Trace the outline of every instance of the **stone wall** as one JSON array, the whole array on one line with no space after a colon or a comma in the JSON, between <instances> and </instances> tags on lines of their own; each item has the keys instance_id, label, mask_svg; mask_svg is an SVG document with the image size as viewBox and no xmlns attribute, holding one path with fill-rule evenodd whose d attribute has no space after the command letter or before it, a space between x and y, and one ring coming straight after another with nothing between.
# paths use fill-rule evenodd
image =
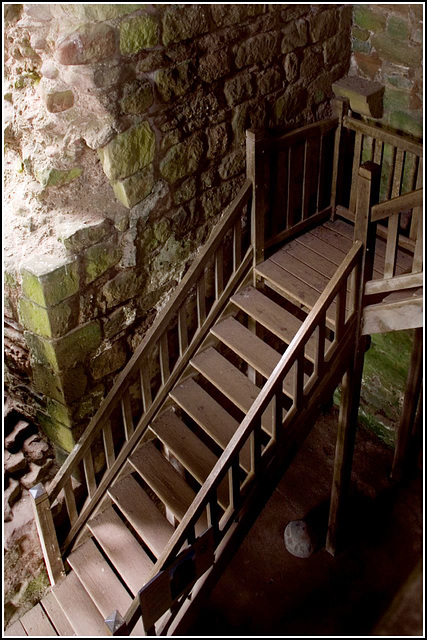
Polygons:
<instances>
[{"instance_id":1,"label":"stone wall","mask_svg":"<svg viewBox=\"0 0 427 640\"><path fill-rule=\"evenodd\" d=\"M401 132L422 137L423 109L422 97L423 93L423 4L402 4L368 4L354 5L352 36L352 60L351 73L379 82L384 85L384 114L380 121Z\"/></svg>"},{"instance_id":2,"label":"stone wall","mask_svg":"<svg viewBox=\"0 0 427 640\"><path fill-rule=\"evenodd\" d=\"M222 212L243 183L245 168L244 130L250 126L282 129L318 120L329 114L332 82L349 73L352 6L287 4L118 5L29 5L6 5L7 136L6 202L13 237L6 252L6 312L9 330L20 334L27 369L19 366L12 349L7 352L7 380L22 412L37 413L38 422L60 450L70 450L156 314L164 304Z\"/></svg>"}]
</instances>

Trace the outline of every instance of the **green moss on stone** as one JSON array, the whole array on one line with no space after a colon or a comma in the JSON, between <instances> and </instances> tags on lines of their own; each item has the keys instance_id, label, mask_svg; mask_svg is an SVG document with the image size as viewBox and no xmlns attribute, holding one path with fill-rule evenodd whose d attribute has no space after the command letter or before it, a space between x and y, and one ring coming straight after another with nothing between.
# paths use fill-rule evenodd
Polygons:
<instances>
[{"instance_id":1,"label":"green moss on stone","mask_svg":"<svg viewBox=\"0 0 427 640\"><path fill-rule=\"evenodd\" d=\"M68 184L82 175L83 169L79 167L75 167L69 170L61 170L53 168L47 168L39 171L35 170L35 176L36 178L43 188L50 187L59 187Z\"/></svg>"},{"instance_id":2,"label":"green moss on stone","mask_svg":"<svg viewBox=\"0 0 427 640\"><path fill-rule=\"evenodd\" d=\"M194 74L192 71L192 66L190 62L186 61L168 69L162 69L156 72L155 77L155 81L158 90L163 100L167 102L174 98L179 97L185 94L194 82Z\"/></svg>"},{"instance_id":3,"label":"green moss on stone","mask_svg":"<svg viewBox=\"0 0 427 640\"><path fill-rule=\"evenodd\" d=\"M143 84L137 84L127 85L125 88L125 93L123 97L120 101L120 105L123 112L129 114L136 114L134 115L144 114L152 104L154 99L152 89L150 83L145 83Z\"/></svg>"},{"instance_id":4,"label":"green moss on stone","mask_svg":"<svg viewBox=\"0 0 427 640\"><path fill-rule=\"evenodd\" d=\"M203 144L200 136L196 135L181 143L174 146L167 152L166 157L160 162L160 170L163 177L169 182L173 183L180 179L193 173L197 170L198 166L203 154Z\"/></svg>"},{"instance_id":5,"label":"green moss on stone","mask_svg":"<svg viewBox=\"0 0 427 640\"><path fill-rule=\"evenodd\" d=\"M55 372L49 367L36 361L33 356L31 364L34 388L39 392L64 404L73 402L80 398L85 392L87 385L87 378L84 366L80 363L74 367L62 372Z\"/></svg>"},{"instance_id":6,"label":"green moss on stone","mask_svg":"<svg viewBox=\"0 0 427 640\"><path fill-rule=\"evenodd\" d=\"M82 326L78 327L62 337L55 340L41 337L27 332L25 333L26 339L33 357L40 363L49 366L56 372L66 370L79 362L83 362L89 355L98 348L101 342L101 333L98 321L94 321Z\"/></svg>"},{"instance_id":7,"label":"green moss on stone","mask_svg":"<svg viewBox=\"0 0 427 640\"><path fill-rule=\"evenodd\" d=\"M410 99L410 95L404 90L396 89L392 89L386 88L384 94L384 109L387 111L400 111L404 110L409 109Z\"/></svg>"},{"instance_id":8,"label":"green moss on stone","mask_svg":"<svg viewBox=\"0 0 427 640\"><path fill-rule=\"evenodd\" d=\"M40 306L47 307L53 306L77 292L79 288L79 281L78 264L77 260L70 261L58 260L45 256L37 256L25 264L21 271L22 281L22 289L25 296Z\"/></svg>"},{"instance_id":9,"label":"green moss on stone","mask_svg":"<svg viewBox=\"0 0 427 640\"><path fill-rule=\"evenodd\" d=\"M391 126L398 131L418 137L422 137L423 133L423 127L421 118L418 118L409 113L402 111L395 111L390 114L389 118L389 122Z\"/></svg>"},{"instance_id":10,"label":"green moss on stone","mask_svg":"<svg viewBox=\"0 0 427 640\"><path fill-rule=\"evenodd\" d=\"M391 38L395 38L401 40L407 40L410 34L410 28L408 23L404 20L396 16L390 15L387 25L387 32Z\"/></svg>"},{"instance_id":11,"label":"green moss on stone","mask_svg":"<svg viewBox=\"0 0 427 640\"><path fill-rule=\"evenodd\" d=\"M123 21L120 26L120 52L124 55L131 55L139 52L143 49L153 47L157 45L159 41L159 28L155 18L145 15L132 17Z\"/></svg>"},{"instance_id":12,"label":"green moss on stone","mask_svg":"<svg viewBox=\"0 0 427 640\"><path fill-rule=\"evenodd\" d=\"M86 251L85 260L86 284L90 283L101 275L110 268L119 262L122 254L120 248L109 243L99 243L91 247Z\"/></svg>"},{"instance_id":13,"label":"green moss on stone","mask_svg":"<svg viewBox=\"0 0 427 640\"><path fill-rule=\"evenodd\" d=\"M134 297L138 292L141 287L141 279L132 271L125 271L120 273L104 285L103 291L107 304L107 308L111 308L125 301Z\"/></svg>"},{"instance_id":14,"label":"green moss on stone","mask_svg":"<svg viewBox=\"0 0 427 640\"><path fill-rule=\"evenodd\" d=\"M354 10L354 23L359 27L373 32L377 32L382 30L385 28L386 20L384 16L371 8L367 5L355 5Z\"/></svg>"},{"instance_id":15,"label":"green moss on stone","mask_svg":"<svg viewBox=\"0 0 427 640\"><path fill-rule=\"evenodd\" d=\"M208 31L209 27L208 17L206 7L202 5L169 5L165 12L163 19L163 41L164 45L168 45L172 43L176 43L186 39L192 38Z\"/></svg>"},{"instance_id":16,"label":"green moss on stone","mask_svg":"<svg viewBox=\"0 0 427 640\"><path fill-rule=\"evenodd\" d=\"M79 252L103 239L109 232L111 227L111 223L107 218L101 221L93 224L84 224L80 227L71 229L63 232L61 237L59 238L69 252Z\"/></svg>"},{"instance_id":17,"label":"green moss on stone","mask_svg":"<svg viewBox=\"0 0 427 640\"><path fill-rule=\"evenodd\" d=\"M90 368L92 375L96 380L100 379L109 374L119 370L123 367L127 359L127 355L124 346L119 342L115 342L110 348L105 350L98 356L91 361Z\"/></svg>"},{"instance_id":18,"label":"green moss on stone","mask_svg":"<svg viewBox=\"0 0 427 640\"><path fill-rule=\"evenodd\" d=\"M109 179L115 181L132 175L152 162L154 157L155 149L155 135L148 122L144 122L130 128L126 131L115 138L106 146L98 150L99 155L105 172Z\"/></svg>"},{"instance_id":19,"label":"green moss on stone","mask_svg":"<svg viewBox=\"0 0 427 640\"><path fill-rule=\"evenodd\" d=\"M390 36L385 34L374 34L372 37L372 44L380 57L384 57L389 62L408 67L416 67L420 65L422 60L422 48L417 46L413 46L404 41L400 41L390 38Z\"/></svg>"},{"instance_id":20,"label":"green moss on stone","mask_svg":"<svg viewBox=\"0 0 427 640\"><path fill-rule=\"evenodd\" d=\"M36 304L22 296L19 301L19 315L20 321L24 328L44 337L58 337L67 332L71 313L71 308L68 303L61 303L52 308L47 309Z\"/></svg>"},{"instance_id":21,"label":"green moss on stone","mask_svg":"<svg viewBox=\"0 0 427 640\"><path fill-rule=\"evenodd\" d=\"M70 453L81 436L86 424L80 425L70 429L60 422L53 419L49 416L41 412L37 412L37 422L46 436L54 445L58 446L66 452Z\"/></svg>"},{"instance_id":22,"label":"green moss on stone","mask_svg":"<svg viewBox=\"0 0 427 640\"><path fill-rule=\"evenodd\" d=\"M122 180L112 183L113 190L117 198L122 204L128 208L131 208L150 194L154 185L154 176L153 165L151 165L131 176Z\"/></svg>"}]
</instances>

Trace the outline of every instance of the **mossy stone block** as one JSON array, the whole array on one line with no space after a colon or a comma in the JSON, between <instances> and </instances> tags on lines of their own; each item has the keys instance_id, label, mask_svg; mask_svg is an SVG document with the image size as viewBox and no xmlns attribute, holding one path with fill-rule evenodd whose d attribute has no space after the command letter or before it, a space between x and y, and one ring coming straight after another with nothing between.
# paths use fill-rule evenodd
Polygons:
<instances>
[{"instance_id":1,"label":"mossy stone block","mask_svg":"<svg viewBox=\"0 0 427 640\"><path fill-rule=\"evenodd\" d=\"M196 180L193 176L184 180L179 186L175 192L173 196L173 200L174 204L179 205L191 199L195 196L196 192Z\"/></svg>"},{"instance_id":2,"label":"mossy stone block","mask_svg":"<svg viewBox=\"0 0 427 640\"><path fill-rule=\"evenodd\" d=\"M162 175L168 182L172 183L193 173L197 170L198 166L203 154L203 144L200 135L195 135L187 140L172 147L167 153L165 157L160 164L160 170Z\"/></svg>"},{"instance_id":3,"label":"mossy stone block","mask_svg":"<svg viewBox=\"0 0 427 640\"><path fill-rule=\"evenodd\" d=\"M99 222L91 224L84 223L80 226L73 225L62 232L60 239L67 251L77 253L102 240L109 232L111 228L111 223L107 218Z\"/></svg>"},{"instance_id":4,"label":"mossy stone block","mask_svg":"<svg viewBox=\"0 0 427 640\"><path fill-rule=\"evenodd\" d=\"M422 47L417 46L413 46L406 41L400 41L396 39L392 39L388 34L374 34L371 39L373 46L379 55L384 58L389 62L400 65L403 65L409 68L419 66L422 61Z\"/></svg>"},{"instance_id":5,"label":"mossy stone block","mask_svg":"<svg viewBox=\"0 0 427 640\"><path fill-rule=\"evenodd\" d=\"M124 305L114 311L107 317L103 319L104 336L108 340L125 329L135 321L136 317L136 309L131 305Z\"/></svg>"},{"instance_id":6,"label":"mossy stone block","mask_svg":"<svg viewBox=\"0 0 427 640\"><path fill-rule=\"evenodd\" d=\"M418 137L422 137L423 133L423 128L422 119L416 117L410 113L402 111L395 111L389 114L389 122L391 126L395 129L404 133L412 135Z\"/></svg>"},{"instance_id":7,"label":"mossy stone block","mask_svg":"<svg viewBox=\"0 0 427 640\"><path fill-rule=\"evenodd\" d=\"M127 357L126 351L123 345L119 342L115 342L110 348L105 350L97 357L91 360L90 367L91 373L95 380L99 380L105 376L121 369L124 365L126 363Z\"/></svg>"},{"instance_id":8,"label":"mossy stone block","mask_svg":"<svg viewBox=\"0 0 427 640\"><path fill-rule=\"evenodd\" d=\"M206 7L202 5L169 5L163 17L163 45L167 45L191 38L201 34L207 32L209 28L208 16Z\"/></svg>"},{"instance_id":9,"label":"mossy stone block","mask_svg":"<svg viewBox=\"0 0 427 640\"><path fill-rule=\"evenodd\" d=\"M124 55L132 55L137 53L144 49L153 47L157 45L159 41L159 27L155 18L147 15L137 15L124 20L120 25L120 52Z\"/></svg>"},{"instance_id":10,"label":"mossy stone block","mask_svg":"<svg viewBox=\"0 0 427 640\"><path fill-rule=\"evenodd\" d=\"M70 260L56 259L49 256L37 256L26 263L21 270L22 284L22 290L25 296L30 300L43 307L50 307L55 305L76 293L79 289L79 273L77 260Z\"/></svg>"},{"instance_id":11,"label":"mossy stone block","mask_svg":"<svg viewBox=\"0 0 427 640\"><path fill-rule=\"evenodd\" d=\"M84 22L88 21L95 22L101 22L109 20L113 20L125 16L138 10L146 8L146 4L94 4L78 3L76 4L54 4L50 6L52 16L60 18L64 18L73 19L79 22Z\"/></svg>"},{"instance_id":12,"label":"mossy stone block","mask_svg":"<svg viewBox=\"0 0 427 640\"><path fill-rule=\"evenodd\" d=\"M154 157L155 149L155 135L148 122L145 122L131 127L123 133L118 135L108 144L104 148L98 149L98 153L103 166L104 171L109 179L115 181L132 175L152 162Z\"/></svg>"},{"instance_id":13,"label":"mossy stone block","mask_svg":"<svg viewBox=\"0 0 427 640\"><path fill-rule=\"evenodd\" d=\"M122 253L119 247L107 242L95 244L87 250L85 256L85 262L86 284L92 282L110 268L117 264L121 257Z\"/></svg>"},{"instance_id":14,"label":"mossy stone block","mask_svg":"<svg viewBox=\"0 0 427 640\"><path fill-rule=\"evenodd\" d=\"M47 415L41 412L38 412L37 417L37 421L45 435L53 444L70 453L81 436L87 424L87 421L83 424L70 428Z\"/></svg>"},{"instance_id":15,"label":"mossy stone block","mask_svg":"<svg viewBox=\"0 0 427 640\"><path fill-rule=\"evenodd\" d=\"M75 167L69 170L61 170L50 167L35 172L35 176L36 178L43 188L52 187L59 187L68 184L79 177L83 173L83 169L80 167Z\"/></svg>"},{"instance_id":16,"label":"mossy stone block","mask_svg":"<svg viewBox=\"0 0 427 640\"><path fill-rule=\"evenodd\" d=\"M57 372L33 359L31 363L34 388L39 392L64 404L72 403L79 399L85 392L87 385L87 378L84 366L80 363L74 367L62 372Z\"/></svg>"},{"instance_id":17,"label":"mossy stone block","mask_svg":"<svg viewBox=\"0 0 427 640\"><path fill-rule=\"evenodd\" d=\"M391 38L395 38L399 40L407 40L410 34L410 27L408 23L400 17L391 15L388 20L387 27L387 32Z\"/></svg>"},{"instance_id":18,"label":"mossy stone block","mask_svg":"<svg viewBox=\"0 0 427 640\"><path fill-rule=\"evenodd\" d=\"M26 340L31 352L32 357L42 364L49 366L55 371L63 371L69 369L79 362L83 362L86 358L98 348L101 342L101 333L98 321L93 321L70 331L69 333L62 337L57 339L48 339L25 331Z\"/></svg>"},{"instance_id":19,"label":"mossy stone block","mask_svg":"<svg viewBox=\"0 0 427 640\"><path fill-rule=\"evenodd\" d=\"M115 276L112 280L108 281L104 286L102 291L107 303L107 308L111 308L121 303L134 297L138 292L141 287L141 281L134 271L123 271Z\"/></svg>"},{"instance_id":20,"label":"mossy stone block","mask_svg":"<svg viewBox=\"0 0 427 640\"><path fill-rule=\"evenodd\" d=\"M156 72L155 77L155 83L162 99L166 102L168 102L174 98L179 97L185 94L194 82L194 74L192 70L192 66L190 62L186 61L168 69L162 69Z\"/></svg>"},{"instance_id":21,"label":"mossy stone block","mask_svg":"<svg viewBox=\"0 0 427 640\"><path fill-rule=\"evenodd\" d=\"M123 98L120 101L120 105L123 112L127 114L131 114L135 115L144 114L153 103L154 100L153 93L150 83L148 83L126 85Z\"/></svg>"},{"instance_id":22,"label":"mossy stone block","mask_svg":"<svg viewBox=\"0 0 427 640\"><path fill-rule=\"evenodd\" d=\"M409 109L410 103L410 95L406 91L397 89L392 89L386 88L384 95L384 106L385 110L390 111L400 111Z\"/></svg>"},{"instance_id":23,"label":"mossy stone block","mask_svg":"<svg viewBox=\"0 0 427 640\"><path fill-rule=\"evenodd\" d=\"M363 29L366 29L372 32L378 32L384 30L386 23L386 17L380 13L374 10L367 5L355 5L354 10L354 21L355 25Z\"/></svg>"},{"instance_id":24,"label":"mossy stone block","mask_svg":"<svg viewBox=\"0 0 427 640\"><path fill-rule=\"evenodd\" d=\"M53 307L47 308L38 305L24 297L21 297L18 305L20 321L24 328L37 334L46 337L58 337L66 333L69 328L69 322L72 312L71 306L67 302L63 302Z\"/></svg>"},{"instance_id":25,"label":"mossy stone block","mask_svg":"<svg viewBox=\"0 0 427 640\"><path fill-rule=\"evenodd\" d=\"M153 189L154 183L154 176L153 165L151 165L129 177L112 183L113 190L118 200L127 208L131 208L149 195Z\"/></svg>"}]
</instances>

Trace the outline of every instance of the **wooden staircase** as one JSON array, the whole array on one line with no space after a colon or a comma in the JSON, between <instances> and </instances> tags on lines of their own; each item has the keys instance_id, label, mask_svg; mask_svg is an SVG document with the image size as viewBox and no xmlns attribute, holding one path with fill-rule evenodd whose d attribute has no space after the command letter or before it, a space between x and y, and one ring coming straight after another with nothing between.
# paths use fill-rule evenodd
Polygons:
<instances>
[{"instance_id":1,"label":"wooden staircase","mask_svg":"<svg viewBox=\"0 0 427 640\"><path fill-rule=\"evenodd\" d=\"M266 259L252 263L256 241L245 250L239 245L246 206L251 204L251 184L248 180L222 224L223 237L217 235L206 249L205 257L214 257L215 297L210 310L206 306L205 271L196 266L186 279L187 290L172 300L170 317L175 312L179 358L172 367L168 329L162 333L156 324L150 336L151 346L155 335L161 381L160 400L151 396L153 384L147 378L145 344L115 386L123 421L124 441L120 452L114 442L108 412L98 411L91 436L76 446L74 458L50 491L51 504L63 490L71 528L61 547L71 550L63 566L58 560L59 547L54 548L47 560L53 586L43 601L8 629L5 635L108 635L106 619L112 635L149 635L166 633L180 606L189 607L187 596L200 574L195 573L169 603L169 581L165 587L159 576L206 531L211 529L216 548L215 564L221 558L220 543L235 531L240 514L250 513L251 500L260 502L258 477L284 471L305 438L313 421L351 363L357 348L356 333L362 307L360 299L364 255L362 242L355 241L353 225L339 218L308 226ZM148 625L140 599L144 585L156 585L152 602L166 599L165 607ZM198 324L195 341L187 335L185 306L191 286L196 288ZM372 267L372 281L383 279L386 264L387 242L377 239ZM72 492L72 469L82 463L87 487L87 499L81 506ZM128 380L136 370L139 374L144 413L135 419ZM90 447L97 437L103 443L107 469L99 481ZM395 258L396 277L412 269L412 259L397 247ZM223 278L224 238L229 231L232 267L228 282ZM47 515L43 522L38 510L40 534L53 526Z\"/></svg>"}]
</instances>

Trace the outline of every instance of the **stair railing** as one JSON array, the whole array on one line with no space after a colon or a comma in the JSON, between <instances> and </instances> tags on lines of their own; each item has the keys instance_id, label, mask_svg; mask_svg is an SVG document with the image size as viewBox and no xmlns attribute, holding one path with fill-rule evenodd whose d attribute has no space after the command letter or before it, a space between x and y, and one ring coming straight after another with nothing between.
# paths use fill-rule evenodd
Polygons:
<instances>
[{"instance_id":1,"label":"stair railing","mask_svg":"<svg viewBox=\"0 0 427 640\"><path fill-rule=\"evenodd\" d=\"M215 228L206 244L175 291L167 306L160 313L124 369L118 376L111 390L88 427L47 489L40 484L34 490L34 506L39 533L52 585L64 575L64 567L61 558L79 533L89 517L105 496L108 488L121 472L127 459L146 433L149 424L153 419L228 300L239 284L251 271L253 251L250 242L252 183L247 179ZM69 521L61 524L62 544L55 525L52 511L62 491L64 497ZM83 498L76 495L74 477L80 470L83 487Z\"/></svg>"},{"instance_id":2,"label":"stair railing","mask_svg":"<svg viewBox=\"0 0 427 640\"><path fill-rule=\"evenodd\" d=\"M354 343L360 307L361 277L363 254L363 242L356 241L287 349L246 416L231 439L153 568L148 580L153 579L159 571L170 565L186 543L194 544L196 524L206 509L209 525L213 530L217 555L227 533L233 525L251 507L251 499L257 490L257 483L268 471L269 467L280 462L281 468L285 468L312 427L322 402L332 394L349 360ZM140 603L138 595L122 619L123 623L117 635L127 635L141 616ZM313 372L309 378L305 380L303 366L306 343L314 336L316 341L316 354ZM229 484L229 506L221 516L217 501L217 489L227 476ZM240 454L249 441L251 450L251 469L245 479L241 479ZM273 417L273 430L267 443L261 438L261 424L263 413L271 410ZM292 405L285 411L282 391L287 376L293 375L295 369ZM336 317L334 338L328 347L325 339L326 329L326 315L332 309ZM157 630L153 627L146 630L147 635L155 635ZM177 616L176 606L171 615Z\"/></svg>"}]
</instances>

